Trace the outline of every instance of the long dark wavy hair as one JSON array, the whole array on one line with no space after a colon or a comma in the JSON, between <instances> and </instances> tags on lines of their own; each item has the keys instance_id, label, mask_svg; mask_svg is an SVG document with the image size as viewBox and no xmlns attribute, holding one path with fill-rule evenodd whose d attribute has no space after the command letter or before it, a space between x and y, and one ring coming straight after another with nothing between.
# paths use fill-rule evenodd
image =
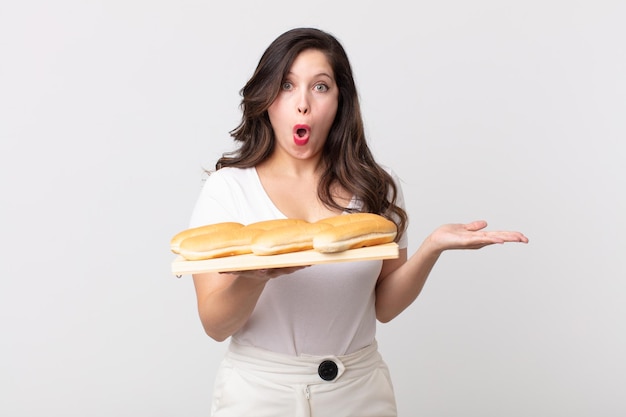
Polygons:
<instances>
[{"instance_id":1,"label":"long dark wavy hair","mask_svg":"<svg viewBox=\"0 0 626 417\"><path fill-rule=\"evenodd\" d=\"M267 158L273 151L275 140L267 111L279 93L281 86L295 59L302 51L311 49L318 50L325 54L333 70L339 91L338 109L323 150L322 161L324 168L318 187L318 196L321 202L331 209L348 210L334 200L331 189L337 184L352 194L362 203L361 211L376 213L394 221L398 227L398 238L405 231L408 221L406 212L396 204L397 188L392 178L375 160L367 144L357 91L350 63L346 53L339 41L329 33L313 28L297 28L285 32L273 41L263 54L253 75L240 92L242 99L241 103L242 117L240 124L230 132L235 141L240 143L240 147L235 151L224 153L215 166L216 170L226 167L250 168L255 166Z\"/></svg>"}]
</instances>

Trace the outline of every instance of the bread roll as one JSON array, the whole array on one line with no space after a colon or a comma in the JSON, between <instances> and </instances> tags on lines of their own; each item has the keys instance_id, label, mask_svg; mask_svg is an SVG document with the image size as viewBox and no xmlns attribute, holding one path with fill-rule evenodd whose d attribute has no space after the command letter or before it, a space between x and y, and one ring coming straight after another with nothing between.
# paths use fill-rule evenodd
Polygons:
<instances>
[{"instance_id":1,"label":"bread roll","mask_svg":"<svg viewBox=\"0 0 626 417\"><path fill-rule=\"evenodd\" d=\"M256 222L234 228L229 228L225 227L208 233L198 234L194 236L183 239L179 245L179 254L188 260L201 260L252 253L251 244L254 237L261 233L278 228L307 224L304 220L284 218L286 219L275 219Z\"/></svg>"},{"instance_id":2,"label":"bread roll","mask_svg":"<svg viewBox=\"0 0 626 417\"><path fill-rule=\"evenodd\" d=\"M323 230L332 228L331 224L302 222L293 225L281 227L259 233L253 240L251 246L252 252L256 255L272 255L313 249L313 239L316 234Z\"/></svg>"},{"instance_id":3,"label":"bread roll","mask_svg":"<svg viewBox=\"0 0 626 417\"><path fill-rule=\"evenodd\" d=\"M263 231L259 229L242 227L240 228L232 229L194 236L181 241L179 249L179 253L187 260L200 260L251 253L250 245L252 240L257 234Z\"/></svg>"},{"instance_id":4,"label":"bread roll","mask_svg":"<svg viewBox=\"0 0 626 417\"><path fill-rule=\"evenodd\" d=\"M223 223L218 223L201 226L184 230L178 233L171 239L170 244L171 251L179 255L179 250L181 241L194 236L208 234L221 231L232 230L243 227L243 224L236 222L221 222Z\"/></svg>"},{"instance_id":5,"label":"bread roll","mask_svg":"<svg viewBox=\"0 0 626 417\"><path fill-rule=\"evenodd\" d=\"M338 225L320 232L315 235L313 241L313 246L315 250L324 253L333 253L361 247L378 245L394 241L397 234L397 226L391 221L381 216L377 215L369 216L358 216L365 213L357 213L340 216L345 217L357 216L349 219L341 219L342 223L337 219L333 219Z\"/></svg>"}]
</instances>

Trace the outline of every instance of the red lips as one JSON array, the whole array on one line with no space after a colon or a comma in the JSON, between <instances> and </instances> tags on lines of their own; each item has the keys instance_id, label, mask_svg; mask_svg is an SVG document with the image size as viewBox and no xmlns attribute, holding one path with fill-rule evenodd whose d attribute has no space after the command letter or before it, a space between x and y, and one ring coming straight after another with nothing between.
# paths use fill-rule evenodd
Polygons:
<instances>
[{"instance_id":1,"label":"red lips","mask_svg":"<svg viewBox=\"0 0 626 417\"><path fill-rule=\"evenodd\" d=\"M302 146L307 144L309 140L310 136L310 126L303 124L296 124L293 129L293 138L295 145Z\"/></svg>"}]
</instances>

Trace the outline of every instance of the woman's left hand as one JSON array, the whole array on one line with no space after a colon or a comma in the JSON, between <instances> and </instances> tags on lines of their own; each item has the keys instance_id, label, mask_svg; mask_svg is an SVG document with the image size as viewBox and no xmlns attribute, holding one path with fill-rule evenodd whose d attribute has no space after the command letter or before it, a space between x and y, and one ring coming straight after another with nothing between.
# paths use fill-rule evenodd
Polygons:
<instances>
[{"instance_id":1,"label":"woman's left hand","mask_svg":"<svg viewBox=\"0 0 626 417\"><path fill-rule=\"evenodd\" d=\"M502 244L508 242L513 242L528 243L528 238L519 232L513 231L488 231L482 230L487 227L487 222L480 220L465 224L447 224L439 227L427 238L435 250L441 252L445 250L458 249L479 249L486 246L494 244Z\"/></svg>"}]
</instances>

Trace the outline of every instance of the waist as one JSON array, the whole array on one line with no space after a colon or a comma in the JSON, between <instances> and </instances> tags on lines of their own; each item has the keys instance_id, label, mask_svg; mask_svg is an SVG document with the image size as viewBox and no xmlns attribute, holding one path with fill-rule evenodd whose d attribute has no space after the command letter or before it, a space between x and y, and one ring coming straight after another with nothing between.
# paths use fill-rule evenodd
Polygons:
<instances>
[{"instance_id":1,"label":"waist","mask_svg":"<svg viewBox=\"0 0 626 417\"><path fill-rule=\"evenodd\" d=\"M231 361L233 366L241 371L253 373L264 378L278 382L311 384L320 383L331 383L341 379L343 380L357 378L370 373L383 363L376 341L362 349L349 354L340 356L330 355L317 356L313 355L305 355L293 356L239 344L231 340L225 359Z\"/></svg>"}]
</instances>

